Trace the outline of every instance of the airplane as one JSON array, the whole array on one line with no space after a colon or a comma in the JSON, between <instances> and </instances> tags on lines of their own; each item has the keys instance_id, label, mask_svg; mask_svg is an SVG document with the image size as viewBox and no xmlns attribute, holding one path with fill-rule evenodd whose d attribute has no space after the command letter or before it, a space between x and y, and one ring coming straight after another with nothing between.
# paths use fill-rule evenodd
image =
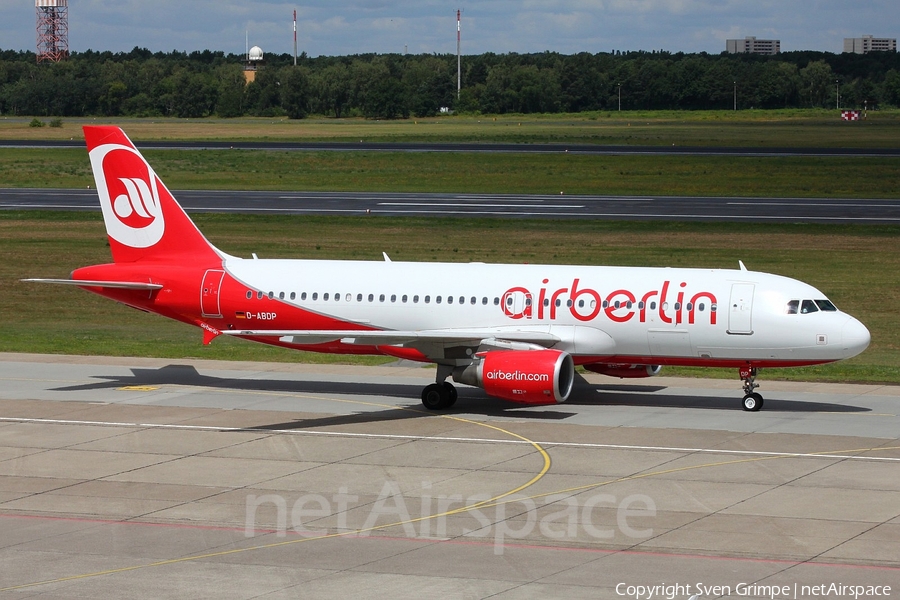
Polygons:
<instances>
[{"instance_id":1,"label":"airplane","mask_svg":"<svg viewBox=\"0 0 900 600\"><path fill-rule=\"evenodd\" d=\"M782 276L747 270L741 261L738 269L667 268L514 264L394 262L384 253L382 261L253 259L237 258L214 247L202 234L125 133L115 126L84 126L84 133L114 262L74 269L69 279L29 279L25 281L73 285L137 309L161 315L201 328L205 345L222 334L297 350L344 354L376 354L437 365L435 382L422 389L421 402L429 410L447 409L455 403L458 391L450 381L483 389L486 395L531 406L566 402L572 391L576 366L611 377L640 378L658 375L662 366L735 367L743 384L742 408L747 411L760 411L765 400L756 390L758 369L823 364L856 356L867 348L871 334L861 322L838 309L822 292L805 283Z\"/></svg>"}]
</instances>

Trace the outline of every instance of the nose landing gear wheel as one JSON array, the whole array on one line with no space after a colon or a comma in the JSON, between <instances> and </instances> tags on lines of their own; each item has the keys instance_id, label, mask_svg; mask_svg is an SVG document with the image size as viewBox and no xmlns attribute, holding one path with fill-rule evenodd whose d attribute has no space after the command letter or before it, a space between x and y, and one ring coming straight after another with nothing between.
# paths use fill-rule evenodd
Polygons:
<instances>
[{"instance_id":1,"label":"nose landing gear wheel","mask_svg":"<svg viewBox=\"0 0 900 600\"><path fill-rule=\"evenodd\" d=\"M744 411L750 411L754 412L758 411L763 407L764 401L763 397L758 393L753 392L743 397L742 404Z\"/></svg>"}]
</instances>

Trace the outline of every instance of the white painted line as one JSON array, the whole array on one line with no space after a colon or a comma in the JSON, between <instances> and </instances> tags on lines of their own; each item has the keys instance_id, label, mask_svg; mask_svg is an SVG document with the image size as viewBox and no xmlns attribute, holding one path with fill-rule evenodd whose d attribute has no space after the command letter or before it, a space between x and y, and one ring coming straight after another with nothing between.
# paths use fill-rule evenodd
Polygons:
<instances>
[{"instance_id":1,"label":"white painted line","mask_svg":"<svg viewBox=\"0 0 900 600\"><path fill-rule=\"evenodd\" d=\"M834 459L887 462L900 462L900 457L880 457L823 453L802 453L701 448L585 443L542 441L535 441L458 437L389 434L373 434L353 432L319 431L309 430L226 427L128 422L116 422L52 419L0 417L0 422L90 426L123 427L131 428L258 433L272 433L297 435L341 437L372 439L385 439L500 444L509 444L533 446L535 443L543 447L564 447L594 449L635 450L665 452L695 453L766 457Z\"/></svg>"},{"instance_id":2,"label":"white painted line","mask_svg":"<svg viewBox=\"0 0 900 600\"><path fill-rule=\"evenodd\" d=\"M533 208L534 204L511 204L499 203L495 204L477 203L450 203L436 202L432 203L418 202L380 202L377 206L400 206L429 207L472 207L495 208L501 208L505 207L512 208ZM546 208L551 209L562 208L571 209L584 208L584 205L546 205Z\"/></svg>"},{"instance_id":3,"label":"white painted line","mask_svg":"<svg viewBox=\"0 0 900 600\"><path fill-rule=\"evenodd\" d=\"M825 207L853 207L900 208L900 205L896 204L875 203L873 204L847 203L800 202L783 202L761 201L759 202L727 202L728 205L770 206L776 206Z\"/></svg>"}]
</instances>

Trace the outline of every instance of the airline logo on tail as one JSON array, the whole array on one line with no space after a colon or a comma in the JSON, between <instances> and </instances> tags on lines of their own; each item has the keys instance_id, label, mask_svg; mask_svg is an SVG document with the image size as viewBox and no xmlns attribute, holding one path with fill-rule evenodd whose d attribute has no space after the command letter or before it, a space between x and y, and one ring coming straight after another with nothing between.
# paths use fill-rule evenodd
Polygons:
<instances>
[{"instance_id":1,"label":"airline logo on tail","mask_svg":"<svg viewBox=\"0 0 900 600\"><path fill-rule=\"evenodd\" d=\"M148 248L160 241L165 231L165 224L159 196L160 183L154 171L134 148L118 144L103 144L90 151L90 157L94 172L103 175L96 178L99 196L108 234L119 243L134 248Z\"/></svg>"}]
</instances>

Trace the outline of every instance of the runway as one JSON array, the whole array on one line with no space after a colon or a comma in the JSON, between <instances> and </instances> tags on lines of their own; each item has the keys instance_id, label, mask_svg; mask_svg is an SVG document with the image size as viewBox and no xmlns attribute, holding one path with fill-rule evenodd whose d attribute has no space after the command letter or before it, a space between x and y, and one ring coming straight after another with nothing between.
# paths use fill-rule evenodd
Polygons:
<instances>
[{"instance_id":1,"label":"runway","mask_svg":"<svg viewBox=\"0 0 900 600\"><path fill-rule=\"evenodd\" d=\"M662 378L622 381L594 376L563 406L525 407L486 398L480 390L462 387L454 410L436 414L421 409L417 395L434 371L405 363L370 367L4 354L0 364L0 597L293 598L297 597L604 598L644 597L657 585L656 597L821 597L813 586L851 586L850 596L891 595L900 585L900 387L760 381L767 406L757 414L739 410L739 381Z\"/></svg>"},{"instance_id":2,"label":"runway","mask_svg":"<svg viewBox=\"0 0 900 600\"><path fill-rule=\"evenodd\" d=\"M141 141L136 144L141 149L172 150L224 150L231 149L268 151L415 152L513 153L542 154L569 153L595 155L664 155L762 157L783 156L868 157L900 157L900 148L825 148L779 147L668 146L544 143L441 142L371 142L362 140L358 142L222 141L166 141ZM84 148L84 141L74 140L0 140L0 148Z\"/></svg>"},{"instance_id":3,"label":"runway","mask_svg":"<svg viewBox=\"0 0 900 600\"><path fill-rule=\"evenodd\" d=\"M218 213L475 217L733 222L900 224L900 200L788 198L709 197L650 196L646 197L569 195L481 194L428 194L356 192L214 191L182 190L173 192L188 213L214 212ZM96 190L21 189L0 189L0 210L99 210Z\"/></svg>"}]
</instances>

